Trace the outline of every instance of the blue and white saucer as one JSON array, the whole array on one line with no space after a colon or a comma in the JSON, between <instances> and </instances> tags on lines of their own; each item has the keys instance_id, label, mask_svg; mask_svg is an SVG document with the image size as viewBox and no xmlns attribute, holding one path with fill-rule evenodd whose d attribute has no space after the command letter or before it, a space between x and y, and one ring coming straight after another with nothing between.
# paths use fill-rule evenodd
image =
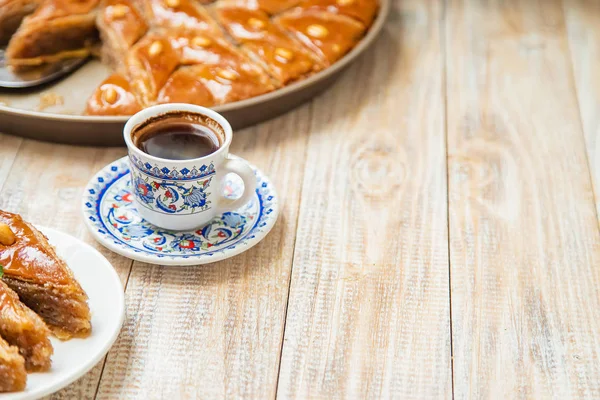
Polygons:
<instances>
[{"instance_id":1,"label":"blue and white saucer","mask_svg":"<svg viewBox=\"0 0 600 400\"><path fill-rule=\"evenodd\" d=\"M256 167L252 166L257 179L257 184L254 198L244 206L234 211L224 213L218 216L209 224L195 231L175 232L162 229L148 223L140 217L133 203L128 158L124 157L106 166L88 183L83 196L83 213L86 224L93 236L105 247L128 258L147 263L165 265L196 265L219 261L239 254L255 245L266 236L275 223L278 215L278 198L272 183ZM225 197L238 198L243 190L243 183L238 176L231 174L225 177L224 187Z\"/></svg>"}]
</instances>

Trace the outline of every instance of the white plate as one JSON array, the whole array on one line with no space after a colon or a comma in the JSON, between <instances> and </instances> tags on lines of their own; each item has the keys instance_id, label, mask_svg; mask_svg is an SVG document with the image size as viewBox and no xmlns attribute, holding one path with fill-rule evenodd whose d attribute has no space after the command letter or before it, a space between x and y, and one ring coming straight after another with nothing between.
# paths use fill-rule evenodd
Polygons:
<instances>
[{"instance_id":1,"label":"white plate","mask_svg":"<svg viewBox=\"0 0 600 400\"><path fill-rule=\"evenodd\" d=\"M55 392L69 385L94 367L108 351L116 339L122 327L125 309L123 288L115 270L105 257L92 247L76 238L50 228L40 227L39 229L47 236L51 244L55 246L59 255L66 261L89 298L89 304L92 315L92 335L84 339L74 339L63 342L54 338L50 338L54 349L51 368L48 372L28 374L26 391L0 394L0 400L13 400L36 399Z\"/></svg>"}]
</instances>

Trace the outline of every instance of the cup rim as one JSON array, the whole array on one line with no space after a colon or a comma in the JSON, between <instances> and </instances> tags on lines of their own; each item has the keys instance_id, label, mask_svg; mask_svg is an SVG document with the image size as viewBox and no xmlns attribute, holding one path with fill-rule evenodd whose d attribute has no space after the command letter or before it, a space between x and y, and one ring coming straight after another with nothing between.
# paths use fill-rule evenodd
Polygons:
<instances>
[{"instance_id":1,"label":"cup rim","mask_svg":"<svg viewBox=\"0 0 600 400\"><path fill-rule=\"evenodd\" d=\"M230 123L220 114L215 111L205 107L183 103L170 103L151 106L144 109L131 116L125 125L123 132L124 139L129 151L133 151L136 155L141 156L147 159L162 163L177 163L181 164L190 162L199 163L223 152L227 152L232 140L233 133ZM205 156L183 160L175 160L158 157L148 154L144 152L135 146L131 138L131 133L139 124L148 119L155 116L174 111L183 111L198 114L209 117L214 120L220 125L224 132L225 138L224 143L216 151Z\"/></svg>"}]
</instances>

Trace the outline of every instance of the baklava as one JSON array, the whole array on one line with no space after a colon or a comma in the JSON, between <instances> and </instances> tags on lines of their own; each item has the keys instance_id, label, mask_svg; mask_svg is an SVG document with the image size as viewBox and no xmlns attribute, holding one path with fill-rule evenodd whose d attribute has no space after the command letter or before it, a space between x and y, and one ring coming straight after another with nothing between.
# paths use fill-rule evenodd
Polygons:
<instances>
[{"instance_id":1,"label":"baklava","mask_svg":"<svg viewBox=\"0 0 600 400\"><path fill-rule=\"evenodd\" d=\"M0 393L21 391L26 388L27 374L25 367L25 362L23 358L16 347L9 345L5 340L0 337Z\"/></svg>"},{"instance_id":2,"label":"baklava","mask_svg":"<svg viewBox=\"0 0 600 400\"><path fill-rule=\"evenodd\" d=\"M27 371L45 371L50 368L53 349L49 339L49 330L40 317L27 307L21 303L16 293L7 286L4 282L0 281L0 336L4 339L11 345L16 347L25 360L25 364Z\"/></svg>"},{"instance_id":3,"label":"baklava","mask_svg":"<svg viewBox=\"0 0 600 400\"><path fill-rule=\"evenodd\" d=\"M99 45L101 57L114 71L95 91L89 99L85 111L86 115L129 115L149 105L173 102L186 102L210 107L258 96L304 79L335 63L357 45L373 22L379 8L378 0L198 0L37 0L41 5L25 0L0 0L6 2L21 2L20 15L28 15L37 6L36 11L25 19L10 41L6 55L8 63L16 68L58 61L64 58L88 56Z\"/></svg>"},{"instance_id":4,"label":"baklava","mask_svg":"<svg viewBox=\"0 0 600 400\"><path fill-rule=\"evenodd\" d=\"M25 221L18 215L0 210L0 222L9 226L16 238L15 244L9 245L0 244L0 263L3 267L3 281L18 294L20 300L43 319L54 335L61 339L68 339L74 337L87 337L91 331L91 317L89 307L87 303L88 297L74 277L72 272L67 265L57 254L44 235L33 226Z\"/></svg>"}]
</instances>

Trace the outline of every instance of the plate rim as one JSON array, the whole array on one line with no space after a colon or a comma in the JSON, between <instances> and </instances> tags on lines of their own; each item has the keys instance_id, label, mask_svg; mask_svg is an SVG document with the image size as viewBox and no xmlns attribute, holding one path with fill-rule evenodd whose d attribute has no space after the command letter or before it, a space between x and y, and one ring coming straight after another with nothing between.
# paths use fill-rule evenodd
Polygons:
<instances>
[{"instance_id":1,"label":"plate rim","mask_svg":"<svg viewBox=\"0 0 600 400\"><path fill-rule=\"evenodd\" d=\"M273 209L270 221L258 235L253 238L247 240L246 245L241 245L229 250L225 249L210 256L196 256L192 255L188 258L173 258L152 256L146 253L133 251L118 245L112 241L106 239L105 235L99 233L96 228L88 218L87 212L89 208L85 204L90 201L86 197L86 193L90 188L91 183L101 176L102 172L114 164L122 162L128 163L128 155L120 158L102 167L87 183L82 194L81 209L82 216L86 227L95 240L104 247L120 255L132 260L148 264L165 266L170 267L178 267L199 266L218 262L238 255L250 249L267 237L277 222L279 215L279 196L273 183L265 173L259 168L245 160L230 153L229 156L236 157L248 162L252 168L258 171L264 180L268 182L274 201L269 207Z\"/></svg>"},{"instance_id":2,"label":"plate rim","mask_svg":"<svg viewBox=\"0 0 600 400\"><path fill-rule=\"evenodd\" d=\"M108 259L96 249L89 244L74 236L56 229L41 225L35 224L35 227L47 236L47 232L52 232L51 235L66 236L77 243L77 245L87 249L97 256L107 264L107 272L119 287L117 298L117 302L119 305L119 319L117 322L117 329L112 333L107 341L103 344L102 349L89 359L74 373L65 378L64 380L53 384L43 390L30 392L14 392L0 393L0 400L22 400L37 399L54 393L65 388L92 370L108 353L113 346L122 331L126 314L125 295L123 286L120 277ZM56 246L52 242L49 244ZM92 314L95 311L91 310Z\"/></svg>"},{"instance_id":3,"label":"plate rim","mask_svg":"<svg viewBox=\"0 0 600 400\"><path fill-rule=\"evenodd\" d=\"M378 13L373 23L369 28L366 34L352 50L339 60L330 66L306 79L295 82L274 91L247 99L213 107L209 107L219 113L223 113L247 108L275 100L327 79L343 69L365 51L380 34L384 26L390 12L392 0L379 0L380 4ZM42 120L53 120L67 122L105 124L124 123L132 116L92 116L63 114L21 109L0 104L0 114L32 118Z\"/></svg>"}]
</instances>

